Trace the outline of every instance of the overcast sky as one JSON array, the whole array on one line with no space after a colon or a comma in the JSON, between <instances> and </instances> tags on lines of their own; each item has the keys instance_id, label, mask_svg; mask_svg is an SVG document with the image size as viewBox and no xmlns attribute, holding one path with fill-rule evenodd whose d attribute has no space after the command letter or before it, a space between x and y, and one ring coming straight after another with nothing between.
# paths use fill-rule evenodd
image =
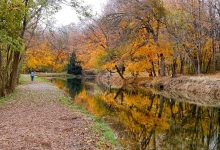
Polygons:
<instances>
[{"instance_id":1,"label":"overcast sky","mask_svg":"<svg viewBox=\"0 0 220 150\"><path fill-rule=\"evenodd\" d=\"M79 23L79 19L78 19L76 14L74 10L72 10L74 9L68 6L62 5L62 9L55 15L56 22L56 26L63 26L67 25L71 23ZM85 4L90 5L93 10L94 14L95 13L101 14L102 11L107 1L108 0L84 0Z\"/></svg>"}]
</instances>

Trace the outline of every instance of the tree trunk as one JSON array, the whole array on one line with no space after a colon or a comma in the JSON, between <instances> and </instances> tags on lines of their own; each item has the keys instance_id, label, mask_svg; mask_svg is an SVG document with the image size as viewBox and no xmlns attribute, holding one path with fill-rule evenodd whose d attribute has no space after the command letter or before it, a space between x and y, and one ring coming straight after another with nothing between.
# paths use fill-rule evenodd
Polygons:
<instances>
[{"instance_id":1,"label":"tree trunk","mask_svg":"<svg viewBox=\"0 0 220 150\"><path fill-rule=\"evenodd\" d=\"M201 60L202 56L201 43L199 42L198 51L197 61L198 60L197 64L198 62L197 67L197 74L200 75L201 73L201 65L202 61Z\"/></svg>"},{"instance_id":2,"label":"tree trunk","mask_svg":"<svg viewBox=\"0 0 220 150\"><path fill-rule=\"evenodd\" d=\"M213 52L212 56L213 68L214 73L216 70L216 46L214 38L212 38L212 54Z\"/></svg>"},{"instance_id":3,"label":"tree trunk","mask_svg":"<svg viewBox=\"0 0 220 150\"><path fill-rule=\"evenodd\" d=\"M184 59L180 54L180 74L184 74Z\"/></svg>"},{"instance_id":4,"label":"tree trunk","mask_svg":"<svg viewBox=\"0 0 220 150\"><path fill-rule=\"evenodd\" d=\"M162 76L166 76L166 71L165 58L162 53L161 55L160 53L160 75Z\"/></svg>"},{"instance_id":5,"label":"tree trunk","mask_svg":"<svg viewBox=\"0 0 220 150\"><path fill-rule=\"evenodd\" d=\"M3 62L2 57L2 50L0 48L0 72L1 74L2 64L3 63L2 60Z\"/></svg>"},{"instance_id":6,"label":"tree trunk","mask_svg":"<svg viewBox=\"0 0 220 150\"><path fill-rule=\"evenodd\" d=\"M205 73L208 73L209 69L211 64L212 58L210 58L207 65Z\"/></svg>"},{"instance_id":7,"label":"tree trunk","mask_svg":"<svg viewBox=\"0 0 220 150\"><path fill-rule=\"evenodd\" d=\"M164 101L165 103L164 98L163 96L160 96L160 107L158 117L159 118L163 117L162 116L162 115L164 108Z\"/></svg>"},{"instance_id":8,"label":"tree trunk","mask_svg":"<svg viewBox=\"0 0 220 150\"><path fill-rule=\"evenodd\" d=\"M117 71L117 72L122 79L125 79L122 72L120 70L116 64L115 67Z\"/></svg>"},{"instance_id":9,"label":"tree trunk","mask_svg":"<svg viewBox=\"0 0 220 150\"><path fill-rule=\"evenodd\" d=\"M2 57L2 51L0 48L0 97L4 96L4 85L3 80L4 82L3 76L2 63L3 63L2 60L3 62Z\"/></svg>"},{"instance_id":10,"label":"tree trunk","mask_svg":"<svg viewBox=\"0 0 220 150\"><path fill-rule=\"evenodd\" d=\"M160 58L159 54L157 54L158 60L157 64L158 66L158 76L161 76L161 71L160 62Z\"/></svg>"},{"instance_id":11,"label":"tree trunk","mask_svg":"<svg viewBox=\"0 0 220 150\"><path fill-rule=\"evenodd\" d=\"M198 19L196 27L198 31L198 40L197 38L198 42L197 40L198 43L197 48L198 46L197 60L198 60L197 64L198 62L197 67L197 74L200 75L201 73L202 56L202 44L201 42L202 38L201 40L202 35L202 31L200 30L202 30L201 23L201 8L202 4L200 0L198 0L199 6L198 15Z\"/></svg>"},{"instance_id":12,"label":"tree trunk","mask_svg":"<svg viewBox=\"0 0 220 150\"><path fill-rule=\"evenodd\" d=\"M156 77L156 74L154 64L155 63L151 62L152 67L152 71L153 77Z\"/></svg>"},{"instance_id":13,"label":"tree trunk","mask_svg":"<svg viewBox=\"0 0 220 150\"><path fill-rule=\"evenodd\" d=\"M176 62L176 58L173 59L172 70L172 75L170 76L175 77L176 75L176 69L177 63Z\"/></svg>"},{"instance_id":14,"label":"tree trunk","mask_svg":"<svg viewBox=\"0 0 220 150\"><path fill-rule=\"evenodd\" d=\"M20 60L20 52L17 52L17 50L14 54L14 58L12 66L12 70L10 78L10 87L9 92L14 92L17 82L18 74L18 68Z\"/></svg>"}]
</instances>

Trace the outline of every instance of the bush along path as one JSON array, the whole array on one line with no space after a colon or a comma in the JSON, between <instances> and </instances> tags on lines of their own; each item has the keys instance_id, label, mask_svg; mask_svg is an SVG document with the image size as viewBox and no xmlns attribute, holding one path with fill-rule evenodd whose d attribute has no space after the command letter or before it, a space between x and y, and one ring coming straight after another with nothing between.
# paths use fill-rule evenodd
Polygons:
<instances>
[{"instance_id":1,"label":"bush along path","mask_svg":"<svg viewBox=\"0 0 220 150\"><path fill-rule=\"evenodd\" d=\"M64 92L60 90L52 85L48 83L40 82L31 82L18 86L16 93L6 99L3 99L4 103L0 103L0 150L44 150L48 149L55 150L85 150L89 149L93 150L98 149L113 149L113 142L107 140L102 136L101 129L97 128L94 119L91 118L77 110L71 109L62 104L67 100L62 100L65 96Z\"/></svg>"}]
</instances>

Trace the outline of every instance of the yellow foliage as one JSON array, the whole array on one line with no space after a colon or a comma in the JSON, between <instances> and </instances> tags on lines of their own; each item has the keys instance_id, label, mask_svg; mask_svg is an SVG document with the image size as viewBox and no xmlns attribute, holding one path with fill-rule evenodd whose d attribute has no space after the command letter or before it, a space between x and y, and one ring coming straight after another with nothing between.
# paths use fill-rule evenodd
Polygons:
<instances>
[{"instance_id":1,"label":"yellow foliage","mask_svg":"<svg viewBox=\"0 0 220 150\"><path fill-rule=\"evenodd\" d=\"M52 50L49 46L47 42L43 42L43 43L38 46L38 47L30 49L27 50L26 57L26 63L28 68L32 70L41 71L45 69L51 71L58 72L63 71L65 67L67 64L67 58L68 60L67 53L63 50Z\"/></svg>"}]
</instances>

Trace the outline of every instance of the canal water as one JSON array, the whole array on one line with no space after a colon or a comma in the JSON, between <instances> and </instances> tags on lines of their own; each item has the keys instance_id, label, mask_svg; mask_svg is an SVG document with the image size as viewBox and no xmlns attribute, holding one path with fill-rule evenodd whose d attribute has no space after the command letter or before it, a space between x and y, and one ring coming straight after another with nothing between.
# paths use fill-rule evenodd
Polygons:
<instances>
[{"instance_id":1,"label":"canal water","mask_svg":"<svg viewBox=\"0 0 220 150\"><path fill-rule=\"evenodd\" d=\"M207 107L176 100L167 98L156 94L150 90L137 89L133 90L128 90L124 88L120 89L113 89L101 87L92 81L83 81L80 79L69 78L71 79L53 79L50 81L58 87L69 93L73 100L73 102L83 107L93 114L103 119L111 128L114 132L119 143L125 150L175 150L220 150L220 108L214 107Z\"/></svg>"}]
</instances>

